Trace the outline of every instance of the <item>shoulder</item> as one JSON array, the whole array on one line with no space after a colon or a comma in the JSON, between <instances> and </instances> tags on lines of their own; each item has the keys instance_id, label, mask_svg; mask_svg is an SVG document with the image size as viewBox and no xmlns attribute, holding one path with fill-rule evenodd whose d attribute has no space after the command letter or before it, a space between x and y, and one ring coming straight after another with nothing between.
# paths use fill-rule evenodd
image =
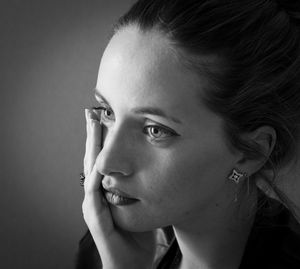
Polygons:
<instances>
[{"instance_id":1,"label":"shoulder","mask_svg":"<svg viewBox=\"0 0 300 269\"><path fill-rule=\"evenodd\" d=\"M242 261L240 269L257 268L289 269L300 268L300 226L289 211L286 209L282 209L278 214L270 216L257 217L250 235L248 241Z\"/></svg>"}]
</instances>

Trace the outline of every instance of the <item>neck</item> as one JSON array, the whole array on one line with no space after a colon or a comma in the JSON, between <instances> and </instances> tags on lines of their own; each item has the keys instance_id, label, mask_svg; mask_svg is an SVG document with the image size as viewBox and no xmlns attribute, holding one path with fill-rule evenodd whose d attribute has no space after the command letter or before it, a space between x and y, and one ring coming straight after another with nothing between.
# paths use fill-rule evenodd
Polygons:
<instances>
[{"instance_id":1,"label":"neck","mask_svg":"<svg viewBox=\"0 0 300 269\"><path fill-rule=\"evenodd\" d=\"M253 204L255 204L256 198L256 194L254 198L246 197L242 203L237 203L233 202L224 207L220 207L217 215L215 208L209 210L196 219L190 219L180 224L174 226L175 233L182 255L182 259L179 268L182 269L199 268L204 269L233 269L239 267L251 228L253 224L254 216Z\"/></svg>"}]
</instances>

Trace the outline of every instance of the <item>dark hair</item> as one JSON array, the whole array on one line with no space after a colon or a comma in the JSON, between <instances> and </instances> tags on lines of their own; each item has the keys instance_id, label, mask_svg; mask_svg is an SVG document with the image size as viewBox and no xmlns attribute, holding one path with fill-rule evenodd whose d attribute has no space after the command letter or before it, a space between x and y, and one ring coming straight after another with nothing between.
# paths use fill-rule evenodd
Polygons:
<instances>
[{"instance_id":1,"label":"dark hair","mask_svg":"<svg viewBox=\"0 0 300 269\"><path fill-rule=\"evenodd\" d=\"M243 140L241 134L252 131L263 125L272 126L276 132L276 143L272 152L263 168L273 170L274 174L272 179L265 178L281 198L285 199L273 183L276 173L276 169L297 157L295 142L299 139L298 126L300 122L300 66L299 47L300 5L300 1L249 0L138 0L125 15L121 17L115 27L115 32L129 25L136 25L142 31L158 30L168 38L176 48L184 65L209 79L210 85L202 98L207 106L213 111L221 115L225 123L224 129L230 145L246 153L249 158L264 157L258 145L250 141ZM209 55L214 56L212 61L203 61L203 55Z\"/></svg>"}]
</instances>

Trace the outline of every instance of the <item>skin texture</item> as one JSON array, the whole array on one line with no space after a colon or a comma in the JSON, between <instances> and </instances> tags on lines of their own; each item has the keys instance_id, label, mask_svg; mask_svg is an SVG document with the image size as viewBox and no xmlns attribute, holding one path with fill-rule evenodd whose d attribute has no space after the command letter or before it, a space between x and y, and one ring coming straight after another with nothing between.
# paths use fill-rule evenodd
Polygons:
<instances>
[{"instance_id":1,"label":"skin texture","mask_svg":"<svg viewBox=\"0 0 300 269\"><path fill-rule=\"evenodd\" d=\"M99 71L96 89L106 99L113 115L102 119L107 130L107 134L98 166L98 172L104 175L103 185L117 188L140 200L138 203L124 207L111 207L114 219L118 225L125 229L136 231L142 231L173 224L183 225L190 222L206 210L213 210L216 204L226 204L233 199L232 190L234 185L226 179L234 166L237 156L231 153L226 145L222 125L222 119L211 112L203 105L197 96L198 92L205 84L195 74L188 72L177 62L166 41L155 33L142 35L133 28L122 31L113 37L103 56ZM162 124L175 131L180 136L165 135L151 142L151 135L143 133L143 128L148 125L157 125ZM166 114L178 119L182 123L177 123L163 117L147 114L140 115L133 112L138 107L157 107L163 110Z\"/></svg>"},{"instance_id":2,"label":"skin texture","mask_svg":"<svg viewBox=\"0 0 300 269\"><path fill-rule=\"evenodd\" d=\"M241 152L230 150L223 131L223 120L204 106L199 97L203 88L208 86L205 78L185 69L180 63L167 39L155 31L143 33L134 25L121 30L113 36L104 53L101 61L96 88L96 98L102 108L98 116L87 111L87 134L86 153L84 162L86 178L83 211L85 220L92 234L105 268L151 268L154 254L154 229L169 225L173 225L183 256L181 268L193 268L200 265L204 268L237 268L243 251L252 222L251 213L256 200L255 191L245 199L239 199L238 203L233 202L244 181L237 185L227 178L233 168L250 174L259 169L263 163L255 160L247 161ZM115 205L107 202L100 190L102 186L106 188L115 188L138 200L134 203L129 205ZM273 131L269 128L263 128L250 135L259 143L266 146L266 150L272 150L268 138ZM100 152L101 126L96 119L100 116L104 133L103 148ZM145 112L145 108L151 107L162 110L166 116L152 114L153 110Z\"/></svg>"}]
</instances>

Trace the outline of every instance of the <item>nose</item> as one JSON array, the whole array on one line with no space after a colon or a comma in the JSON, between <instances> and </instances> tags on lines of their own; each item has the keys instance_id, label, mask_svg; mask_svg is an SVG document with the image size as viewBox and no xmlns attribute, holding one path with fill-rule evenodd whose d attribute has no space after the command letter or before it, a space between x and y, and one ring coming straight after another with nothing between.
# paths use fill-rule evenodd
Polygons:
<instances>
[{"instance_id":1,"label":"nose","mask_svg":"<svg viewBox=\"0 0 300 269\"><path fill-rule=\"evenodd\" d=\"M130 176L133 172L132 164L134 154L133 149L132 143L130 137L124 129L118 128L114 128L111 130L105 130L103 140L103 147L97 158L97 168L99 173L105 176Z\"/></svg>"}]
</instances>

